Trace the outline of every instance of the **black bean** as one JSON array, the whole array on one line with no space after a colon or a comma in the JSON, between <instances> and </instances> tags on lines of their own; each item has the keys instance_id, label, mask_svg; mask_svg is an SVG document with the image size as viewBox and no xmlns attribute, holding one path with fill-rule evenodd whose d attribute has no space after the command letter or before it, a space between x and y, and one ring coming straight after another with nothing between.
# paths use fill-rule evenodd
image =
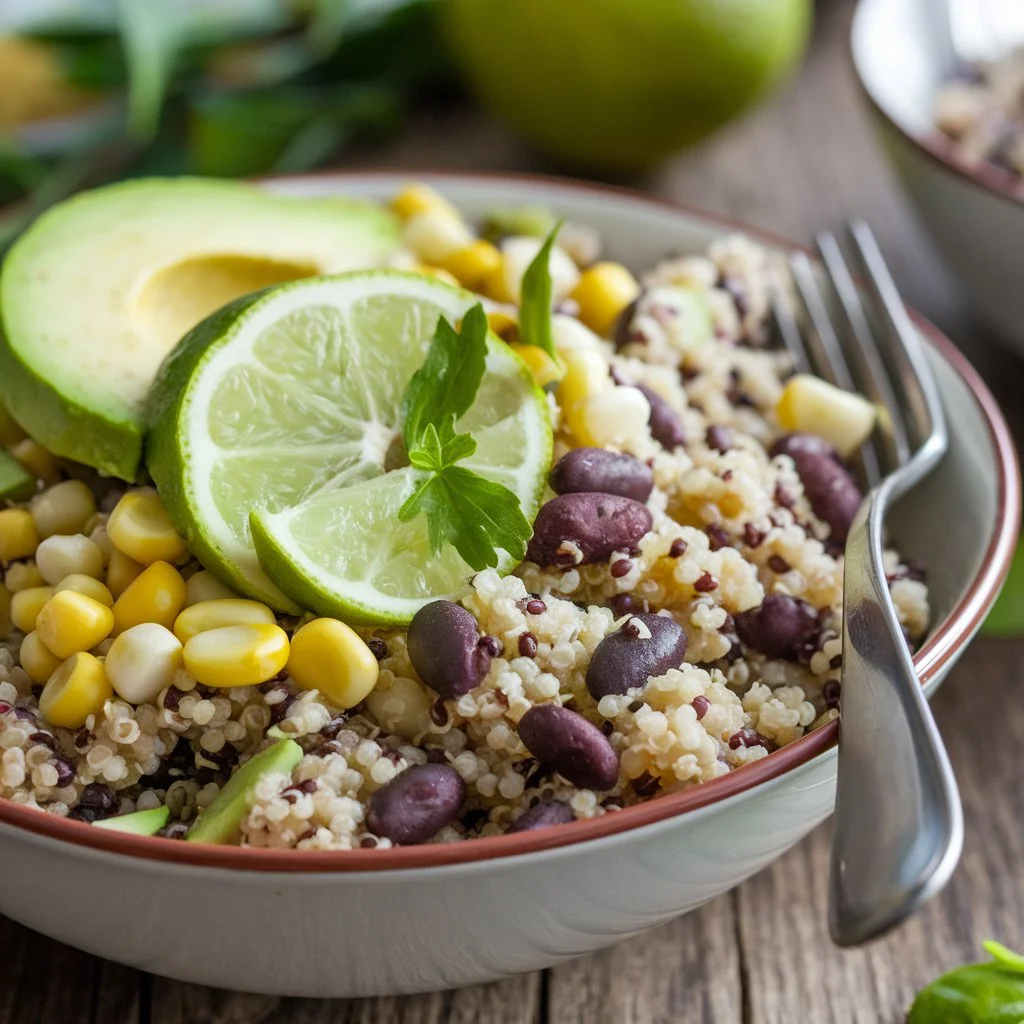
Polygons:
<instances>
[{"instance_id":1,"label":"black bean","mask_svg":"<svg viewBox=\"0 0 1024 1024\"><path fill-rule=\"evenodd\" d=\"M632 499L615 495L585 492L559 495L542 506L534 523L534 532L527 549L527 558L542 566L571 565L577 563L573 553L562 549L567 542L575 543L582 555L582 565L603 561L616 551L631 550L651 528L653 521L650 510L643 504Z\"/></svg>"},{"instance_id":2,"label":"black bean","mask_svg":"<svg viewBox=\"0 0 1024 1024\"><path fill-rule=\"evenodd\" d=\"M518 728L520 738L529 751L546 767L559 773L574 785L599 791L614 788L618 779L618 756L600 729L581 715L555 704L533 706L521 718Z\"/></svg>"},{"instance_id":3,"label":"black bean","mask_svg":"<svg viewBox=\"0 0 1024 1024\"><path fill-rule=\"evenodd\" d=\"M57 785L62 788L72 782L75 776L75 768L72 762L62 755L58 754L52 759L58 774L58 778Z\"/></svg>"},{"instance_id":4,"label":"black bean","mask_svg":"<svg viewBox=\"0 0 1024 1024\"><path fill-rule=\"evenodd\" d=\"M707 446L722 453L727 452L732 447L734 439L733 432L727 427L720 425L713 425L707 429L705 437Z\"/></svg>"},{"instance_id":5,"label":"black bean","mask_svg":"<svg viewBox=\"0 0 1024 1024\"><path fill-rule=\"evenodd\" d=\"M386 838L399 845L412 845L425 842L456 818L466 793L465 784L456 770L446 764L428 764L411 767L397 776L370 796L367 818L368 827L375 835Z\"/></svg>"},{"instance_id":6,"label":"black bean","mask_svg":"<svg viewBox=\"0 0 1024 1024\"><path fill-rule=\"evenodd\" d=\"M562 824L575 820L575 815L569 804L559 800L548 800L540 802L525 812L505 830L507 834L526 831Z\"/></svg>"},{"instance_id":7,"label":"black bean","mask_svg":"<svg viewBox=\"0 0 1024 1024\"><path fill-rule=\"evenodd\" d=\"M647 399L651 408L649 425L652 437L666 449L672 450L684 444L685 435L679 415L661 396L644 384L635 385Z\"/></svg>"},{"instance_id":8,"label":"black bean","mask_svg":"<svg viewBox=\"0 0 1024 1024\"><path fill-rule=\"evenodd\" d=\"M628 613L642 612L646 613L649 609L649 602L645 599L638 599L631 594L627 593L621 593L614 596L609 603L614 616L617 619Z\"/></svg>"},{"instance_id":9,"label":"black bean","mask_svg":"<svg viewBox=\"0 0 1024 1024\"><path fill-rule=\"evenodd\" d=\"M584 448L572 449L557 462L551 472L549 480L552 488L558 494L587 492L617 495L643 502L649 497L653 486L653 473L645 463L630 455L617 453L598 448Z\"/></svg>"},{"instance_id":10,"label":"black bean","mask_svg":"<svg viewBox=\"0 0 1024 1024\"><path fill-rule=\"evenodd\" d=\"M366 641L367 646L378 662L382 661L388 657L388 648L386 642L378 637L371 637Z\"/></svg>"},{"instance_id":11,"label":"black bean","mask_svg":"<svg viewBox=\"0 0 1024 1024\"><path fill-rule=\"evenodd\" d=\"M620 349L631 343L642 340L639 335L635 335L631 330L632 322L636 314L639 301L639 297L626 306L617 319L612 334L612 339L615 345L616 349Z\"/></svg>"},{"instance_id":12,"label":"black bean","mask_svg":"<svg viewBox=\"0 0 1024 1024\"><path fill-rule=\"evenodd\" d=\"M673 618L654 614L640 614L632 617L620 629L604 638L594 651L586 675L587 689L596 701L608 694L624 694L629 690L645 686L650 677L661 675L672 668L677 668L683 663L687 646L687 634ZM651 635L645 639L635 635L636 630L627 629L638 620L645 626Z\"/></svg>"},{"instance_id":13,"label":"black bean","mask_svg":"<svg viewBox=\"0 0 1024 1024\"><path fill-rule=\"evenodd\" d=\"M735 615L736 631L740 639L746 646L771 658L796 660L806 646L817 638L820 628L817 612L808 602L784 594L768 594L759 607Z\"/></svg>"},{"instance_id":14,"label":"black bean","mask_svg":"<svg viewBox=\"0 0 1024 1024\"><path fill-rule=\"evenodd\" d=\"M535 657L538 647L538 642L536 636L530 632L526 632L521 634L518 640L518 650L520 655L526 657L531 658Z\"/></svg>"},{"instance_id":15,"label":"black bean","mask_svg":"<svg viewBox=\"0 0 1024 1024\"><path fill-rule=\"evenodd\" d=\"M475 688L487 674L491 661L491 652L481 641L476 620L471 613L455 603L444 600L437 600L426 605L415 614L408 629L407 648L410 661L425 684L446 699L457 698Z\"/></svg>"},{"instance_id":16,"label":"black bean","mask_svg":"<svg viewBox=\"0 0 1024 1024\"><path fill-rule=\"evenodd\" d=\"M782 454L792 457L809 503L815 515L830 527L830 541L841 545L845 543L850 526L863 500L863 495L855 479L839 458L832 446L815 435L796 433L781 437L771 448L772 457Z\"/></svg>"}]
</instances>

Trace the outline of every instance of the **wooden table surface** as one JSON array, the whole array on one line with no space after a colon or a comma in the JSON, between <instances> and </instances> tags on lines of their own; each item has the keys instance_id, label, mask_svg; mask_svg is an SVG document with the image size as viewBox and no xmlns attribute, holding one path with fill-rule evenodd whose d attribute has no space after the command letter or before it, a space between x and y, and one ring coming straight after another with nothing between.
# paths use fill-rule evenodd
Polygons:
<instances>
[{"instance_id":1,"label":"wooden table surface","mask_svg":"<svg viewBox=\"0 0 1024 1024\"><path fill-rule=\"evenodd\" d=\"M961 784L968 832L962 863L949 888L918 916L886 939L860 951L840 952L829 943L824 920L829 826L823 827L760 875L682 919L607 951L543 972L492 985L424 996L347 1002L280 999L230 993L172 982L97 960L0 918L0 1024L319 1024L349 1022L372 1024L534 1024L654 1024L876 1024L901 1021L914 992L943 970L978 956L980 940L993 936L1019 948L1024 938L1024 895L1015 869L1024 857L1024 797L1016 745L1024 736L1024 706L1013 699L1024 674L1024 641L979 640L973 644L935 699L935 710ZM857 213L871 220L908 299L943 325L970 354L1002 396L1020 395L1024 367L975 338L955 290L916 225L874 144L848 61L846 43L851 3L820 4L815 39L802 73L779 98L693 154L679 157L644 185L653 193L715 210L803 241ZM547 170L543 164L498 128L467 112L420 117L391 150L359 157L366 166Z\"/></svg>"}]
</instances>

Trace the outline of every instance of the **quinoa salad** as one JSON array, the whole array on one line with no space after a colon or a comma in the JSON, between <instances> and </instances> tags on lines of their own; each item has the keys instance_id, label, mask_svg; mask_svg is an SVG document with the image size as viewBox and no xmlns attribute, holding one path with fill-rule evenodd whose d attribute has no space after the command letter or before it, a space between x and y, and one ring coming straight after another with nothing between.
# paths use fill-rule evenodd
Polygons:
<instances>
[{"instance_id":1,"label":"quinoa salad","mask_svg":"<svg viewBox=\"0 0 1024 1024\"><path fill-rule=\"evenodd\" d=\"M936 127L953 142L958 153L971 164L989 166L1013 178L1018 186L1024 174L1024 48L1018 48L999 60L971 65L942 85L935 99L934 112Z\"/></svg>"},{"instance_id":2,"label":"quinoa salad","mask_svg":"<svg viewBox=\"0 0 1024 1024\"><path fill-rule=\"evenodd\" d=\"M462 571L458 591L420 599L408 619L328 612L352 596L275 606L206 558L213 550L175 509L182 499L158 457L130 483L54 452L16 414L4 427L5 450L30 481L0 509L0 799L94 825L180 840L280 849L338 850L469 840L600 816L739 771L839 716L843 545L862 496L851 461L874 427L867 400L792 370L770 327L770 298L788 291L784 262L740 235L716 241L705 254L669 254L652 268L627 267L602 257L602 240L584 224L555 225L547 210L501 210L473 225L432 188L411 184L382 211L395 220L398 242L382 261L387 270L479 303L487 318L488 360L505 359L547 430L535 506L523 497L525 556ZM939 124L985 159L993 151L972 140L987 110L996 108L993 70L977 82L951 84L939 99ZM922 570L890 550L886 558L890 591L911 647L927 633L930 607ZM257 543L261 566L291 600L293 577ZM526 307L542 269L543 327ZM549 330L548 348L531 342Z\"/></svg>"}]
</instances>

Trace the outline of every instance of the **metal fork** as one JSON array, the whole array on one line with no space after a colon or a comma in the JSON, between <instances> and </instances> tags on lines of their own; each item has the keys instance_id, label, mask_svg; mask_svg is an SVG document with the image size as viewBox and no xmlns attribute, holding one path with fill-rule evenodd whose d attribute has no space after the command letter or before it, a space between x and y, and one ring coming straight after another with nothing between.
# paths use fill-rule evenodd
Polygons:
<instances>
[{"instance_id":1,"label":"metal fork","mask_svg":"<svg viewBox=\"0 0 1024 1024\"><path fill-rule=\"evenodd\" d=\"M883 562L884 519L891 503L921 481L941 460L949 445L941 399L920 342L869 227L860 221L850 224L851 245L867 282L871 303L863 301L833 233L820 234L816 240L830 288L823 291L808 256L798 252L789 259L793 280L806 314L804 330L779 295L774 303L776 325L797 369L810 369L836 385L866 394L880 409L874 438L861 450L861 468L871 488L850 528L845 549L840 737L829 900L829 928L835 943L845 946L863 943L899 923L945 884L959 860L963 837L962 809L954 776L917 675L889 592Z\"/></svg>"},{"instance_id":2,"label":"metal fork","mask_svg":"<svg viewBox=\"0 0 1024 1024\"><path fill-rule=\"evenodd\" d=\"M946 0L946 26L952 47L959 60L965 64L998 59L1024 43L1024 5L1018 0Z\"/></svg>"}]
</instances>

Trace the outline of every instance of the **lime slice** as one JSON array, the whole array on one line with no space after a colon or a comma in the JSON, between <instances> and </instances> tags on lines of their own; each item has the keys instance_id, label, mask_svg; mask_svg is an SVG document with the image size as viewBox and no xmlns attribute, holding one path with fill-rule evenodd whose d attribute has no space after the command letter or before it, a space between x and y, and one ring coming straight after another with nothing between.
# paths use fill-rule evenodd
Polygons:
<instances>
[{"instance_id":1,"label":"lime slice","mask_svg":"<svg viewBox=\"0 0 1024 1024\"><path fill-rule=\"evenodd\" d=\"M425 601L463 592L473 571L452 548L432 557L423 518L401 524L396 515L418 476L410 467L391 468L400 435L400 403L407 382L425 358L440 315L457 322L477 297L428 277L392 271L370 271L295 282L237 301L192 330L162 369L154 389L148 459L150 470L173 519L203 563L235 588L286 612L307 608L355 621L406 622ZM464 465L514 490L532 522L552 453L548 407L525 365L501 340L489 338L486 371L474 404L457 426L477 438L477 451ZM512 560L505 556L498 569L511 570Z\"/></svg>"}]
</instances>

